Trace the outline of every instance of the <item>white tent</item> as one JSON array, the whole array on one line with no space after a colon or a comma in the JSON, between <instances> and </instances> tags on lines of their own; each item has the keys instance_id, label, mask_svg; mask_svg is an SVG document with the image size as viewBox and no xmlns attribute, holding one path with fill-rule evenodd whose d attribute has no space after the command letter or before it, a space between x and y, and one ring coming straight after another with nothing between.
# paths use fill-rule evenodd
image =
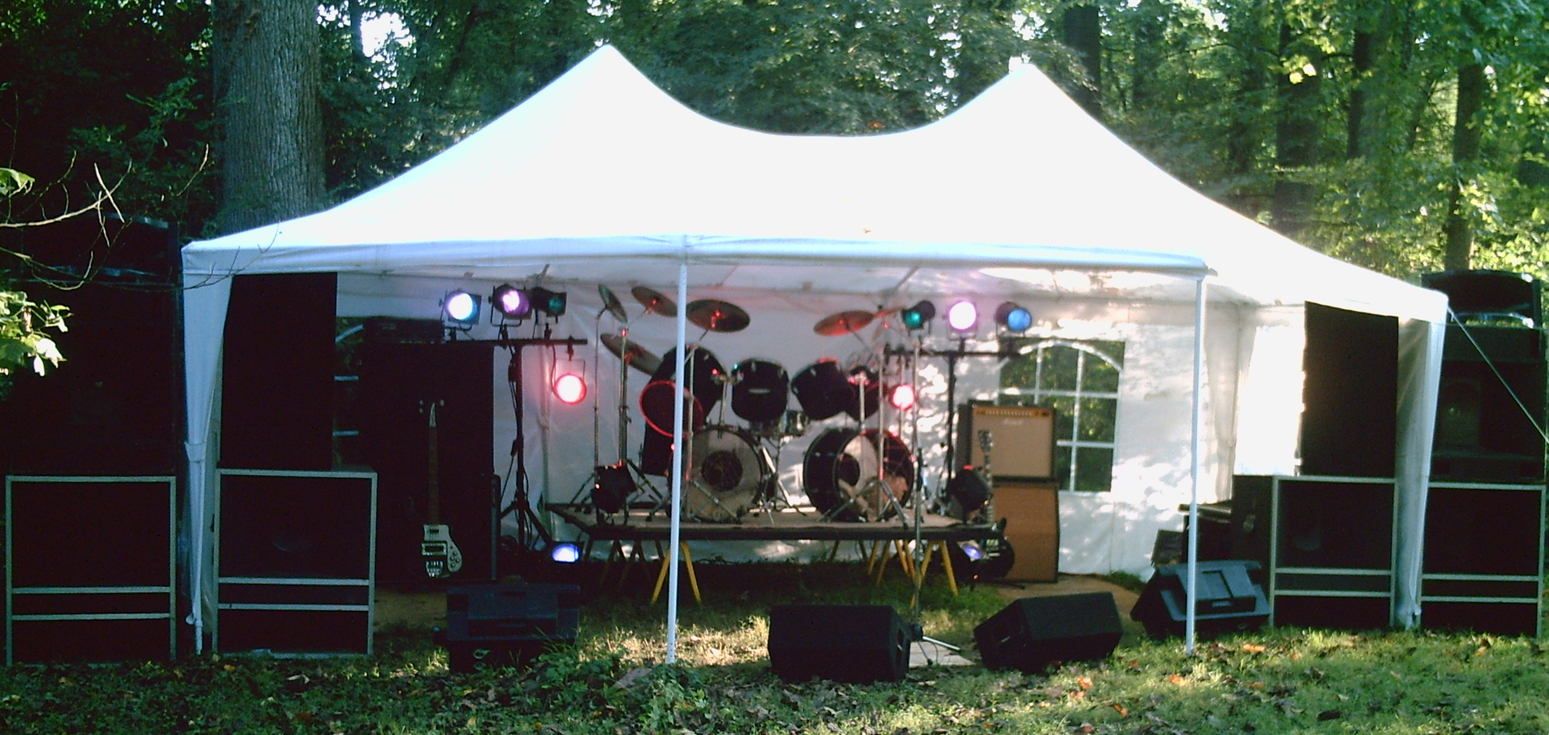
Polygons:
<instances>
[{"instance_id":1,"label":"white tent","mask_svg":"<svg viewBox=\"0 0 1549 735\"><path fill-rule=\"evenodd\" d=\"M1062 493L1063 571L1142 570L1155 530L1176 520L1178 503L1225 497L1233 471L1293 473L1300 388L1301 307L1309 302L1398 317L1401 325L1399 487L1402 516L1398 624L1418 618L1419 545L1446 297L1315 253L1216 204L1158 169L1087 116L1037 70L1022 66L950 116L919 129L870 137L778 136L716 123L686 109L645 79L614 50L605 46L527 101L450 149L376 189L322 213L190 245L184 249L191 508L199 514L215 468L218 366L231 274L337 271L340 315L435 316L435 299L451 287L538 282L571 293L571 315L555 327L557 335L597 336L598 284L625 293L631 285L739 304L754 317L749 330L704 340L727 363L753 356L772 357L792 367L844 347L812 335L812 323L839 310L902 306L919 299L972 296L985 310L1009 298L1031 308L1044 336L1130 340L1112 493ZM553 501L565 501L590 469L594 449L560 441L542 448L541 475ZM657 350L684 343L684 321L634 321L631 334ZM591 434L592 412L580 417L544 406L533 420L544 433ZM966 394L995 390L993 365L963 379Z\"/></svg>"}]
</instances>

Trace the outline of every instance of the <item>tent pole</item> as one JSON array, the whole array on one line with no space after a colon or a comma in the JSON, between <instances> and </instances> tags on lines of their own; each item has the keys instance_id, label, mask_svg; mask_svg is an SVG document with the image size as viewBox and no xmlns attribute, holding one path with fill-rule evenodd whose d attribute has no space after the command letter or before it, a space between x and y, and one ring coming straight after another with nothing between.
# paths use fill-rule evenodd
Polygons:
<instances>
[{"instance_id":1,"label":"tent pole","mask_svg":"<svg viewBox=\"0 0 1549 735\"><path fill-rule=\"evenodd\" d=\"M676 662L676 634L679 576L678 568L681 520L679 511L682 500L686 438L683 434L684 416L683 399L674 400L673 447L669 547L668 553L669 571L667 594L666 648L665 661L669 664ZM677 295L676 338L675 393L680 397L684 395L684 376L686 360L686 315L688 267L686 257L679 266Z\"/></svg>"},{"instance_id":2,"label":"tent pole","mask_svg":"<svg viewBox=\"0 0 1549 735\"><path fill-rule=\"evenodd\" d=\"M1189 532L1187 540L1187 571L1189 582L1186 588L1185 654L1191 655L1195 654L1196 614L1198 597L1197 584L1197 562L1199 527L1198 509L1200 480L1202 473L1201 441L1202 437L1202 385L1206 299L1205 280L1202 276L1196 284L1194 339L1194 350L1192 372L1191 445L1191 484L1189 510Z\"/></svg>"}]
</instances>

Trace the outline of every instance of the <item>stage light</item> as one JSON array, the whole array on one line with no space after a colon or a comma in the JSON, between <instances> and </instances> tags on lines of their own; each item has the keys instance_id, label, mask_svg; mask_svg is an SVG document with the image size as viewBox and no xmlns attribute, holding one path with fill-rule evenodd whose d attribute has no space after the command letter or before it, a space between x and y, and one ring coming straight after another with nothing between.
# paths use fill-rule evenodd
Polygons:
<instances>
[{"instance_id":1,"label":"stage light","mask_svg":"<svg viewBox=\"0 0 1549 735\"><path fill-rule=\"evenodd\" d=\"M900 311L900 319L908 330L916 330L924 328L929 321L935 317L936 309L933 303L927 300L922 300L911 306Z\"/></svg>"},{"instance_id":2,"label":"stage light","mask_svg":"<svg viewBox=\"0 0 1549 735\"><path fill-rule=\"evenodd\" d=\"M532 300L527 292L509 284L503 284L494 288L491 297L491 303L497 313L510 320L521 320L530 315L533 307Z\"/></svg>"},{"instance_id":3,"label":"stage light","mask_svg":"<svg viewBox=\"0 0 1549 735\"><path fill-rule=\"evenodd\" d=\"M567 294L563 292L556 292L540 287L531 289L530 294L532 302L532 308L551 317L559 317L565 313L567 304Z\"/></svg>"},{"instance_id":4,"label":"stage light","mask_svg":"<svg viewBox=\"0 0 1549 735\"><path fill-rule=\"evenodd\" d=\"M443 317L448 326L456 326L467 329L478 321L480 301L479 297L462 290L457 290L447 293L442 302Z\"/></svg>"},{"instance_id":5,"label":"stage light","mask_svg":"<svg viewBox=\"0 0 1549 735\"><path fill-rule=\"evenodd\" d=\"M985 479L970 466L964 465L948 483L947 494L956 501L965 515L973 512L984 506L990 497L992 491Z\"/></svg>"},{"instance_id":6,"label":"stage light","mask_svg":"<svg viewBox=\"0 0 1549 735\"><path fill-rule=\"evenodd\" d=\"M951 306L947 313L947 321L952 330L959 332L970 332L974 330L978 317L977 307L970 301L959 301Z\"/></svg>"},{"instance_id":7,"label":"stage light","mask_svg":"<svg viewBox=\"0 0 1549 735\"><path fill-rule=\"evenodd\" d=\"M550 549L550 557L552 561L562 564L570 564L578 562L581 556L580 548L577 544L569 542L560 542L554 544Z\"/></svg>"},{"instance_id":8,"label":"stage light","mask_svg":"<svg viewBox=\"0 0 1549 735\"><path fill-rule=\"evenodd\" d=\"M912 385L906 384L901 384L893 387L889 393L889 399L892 406L899 411L906 410L914 406L916 398L915 391Z\"/></svg>"},{"instance_id":9,"label":"stage light","mask_svg":"<svg viewBox=\"0 0 1549 735\"><path fill-rule=\"evenodd\" d=\"M1010 301L1000 304L995 313L995 318L998 325L1012 332L1019 333L1026 331L1032 324L1032 315L1028 310Z\"/></svg>"},{"instance_id":10,"label":"stage light","mask_svg":"<svg viewBox=\"0 0 1549 735\"><path fill-rule=\"evenodd\" d=\"M959 542L959 546L970 563L976 563L983 560L986 555L983 549L977 541L970 540Z\"/></svg>"},{"instance_id":11,"label":"stage light","mask_svg":"<svg viewBox=\"0 0 1549 735\"><path fill-rule=\"evenodd\" d=\"M560 401L569 405L580 403L586 396L587 389L583 376L572 372L568 372L558 375L553 382L553 391Z\"/></svg>"}]
</instances>

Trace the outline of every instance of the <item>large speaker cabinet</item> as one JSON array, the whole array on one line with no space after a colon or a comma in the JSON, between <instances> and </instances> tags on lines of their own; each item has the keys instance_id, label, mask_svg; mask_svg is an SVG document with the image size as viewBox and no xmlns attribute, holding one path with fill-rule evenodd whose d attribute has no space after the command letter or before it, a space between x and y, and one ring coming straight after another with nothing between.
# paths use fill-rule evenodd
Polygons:
<instances>
[{"instance_id":1,"label":"large speaker cabinet","mask_svg":"<svg viewBox=\"0 0 1549 735\"><path fill-rule=\"evenodd\" d=\"M996 517L1008 519L1005 535L1014 552L1014 562L1005 579L1018 581L1057 582L1060 541L1060 528L1057 486L1051 483L1007 482L997 481L993 489Z\"/></svg>"},{"instance_id":2,"label":"large speaker cabinet","mask_svg":"<svg viewBox=\"0 0 1549 735\"><path fill-rule=\"evenodd\" d=\"M1430 628L1466 629L1506 635L1536 635L1540 632L1543 556L1544 486L1432 482L1429 488L1426 514L1421 599L1422 626Z\"/></svg>"},{"instance_id":3,"label":"large speaker cabinet","mask_svg":"<svg viewBox=\"0 0 1549 735\"><path fill-rule=\"evenodd\" d=\"M21 662L97 662L176 657L176 479L168 476L124 477L94 476L9 476L6 481L5 541L6 545L6 664Z\"/></svg>"},{"instance_id":4,"label":"large speaker cabinet","mask_svg":"<svg viewBox=\"0 0 1549 735\"><path fill-rule=\"evenodd\" d=\"M1106 591L1065 595L1020 598L979 625L974 630L975 641L985 666L992 669L1014 668L1029 674L1038 674L1056 661L1096 660L1108 657L1122 638L1122 626L1113 594Z\"/></svg>"},{"instance_id":5,"label":"large speaker cabinet","mask_svg":"<svg viewBox=\"0 0 1549 735\"><path fill-rule=\"evenodd\" d=\"M11 395L0 403L0 462L12 473L34 475L158 476L176 474L183 460L184 397L180 282L176 228L148 220L82 217L73 222L0 232L0 244L35 258L46 280L36 282L29 273L16 274L17 285L35 300L69 307L68 330L55 338L67 361L41 377L26 369L13 371Z\"/></svg>"},{"instance_id":6,"label":"large speaker cabinet","mask_svg":"<svg viewBox=\"0 0 1549 735\"><path fill-rule=\"evenodd\" d=\"M1395 528L1397 523L1394 480L1382 478L1307 476L1235 476L1233 487L1233 557L1256 561L1267 571L1266 591L1271 607L1271 624L1280 625L1351 629L1385 628L1391 625L1394 590Z\"/></svg>"},{"instance_id":7,"label":"large speaker cabinet","mask_svg":"<svg viewBox=\"0 0 1549 735\"><path fill-rule=\"evenodd\" d=\"M1369 314L1309 303L1305 312L1306 345L1304 351L1303 417L1300 436L1301 470L1305 475L1379 477L1394 477L1396 457L1398 376L1398 320L1392 317Z\"/></svg>"},{"instance_id":8,"label":"large speaker cabinet","mask_svg":"<svg viewBox=\"0 0 1549 735\"><path fill-rule=\"evenodd\" d=\"M910 631L894 609L885 605L831 605L791 604L771 607L767 645L772 671L784 681L803 681L814 676L843 682L858 683L902 680L907 672L909 661Z\"/></svg>"},{"instance_id":9,"label":"large speaker cabinet","mask_svg":"<svg viewBox=\"0 0 1549 735\"><path fill-rule=\"evenodd\" d=\"M470 584L494 580L496 570L498 501L494 486L493 416L490 407L494 400L494 346L484 343L401 343L368 341L359 348L360 374L358 393L361 410L361 463L373 468L379 475L381 502L378 524L378 578L389 583L426 580L420 545L424 524L429 523L430 443L428 404L437 404L436 464L439 522L448 526L453 539L463 553L464 567L450 577L453 583Z\"/></svg>"},{"instance_id":10,"label":"large speaker cabinet","mask_svg":"<svg viewBox=\"0 0 1549 735\"><path fill-rule=\"evenodd\" d=\"M374 595L376 476L371 472L325 471L221 470L216 526L217 612L212 648L219 651L266 650L276 654L371 653Z\"/></svg>"}]
</instances>

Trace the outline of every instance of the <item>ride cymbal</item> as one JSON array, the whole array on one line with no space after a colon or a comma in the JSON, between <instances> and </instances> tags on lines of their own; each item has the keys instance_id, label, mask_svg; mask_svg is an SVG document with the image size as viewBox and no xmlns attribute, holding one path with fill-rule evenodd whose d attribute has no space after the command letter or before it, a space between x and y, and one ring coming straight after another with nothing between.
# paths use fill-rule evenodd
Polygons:
<instances>
[{"instance_id":1,"label":"ride cymbal","mask_svg":"<svg viewBox=\"0 0 1549 735\"><path fill-rule=\"evenodd\" d=\"M735 332L746 328L750 323L750 318L746 311L730 303L717 300L705 299L690 303L686 312L688 321L702 328L717 332Z\"/></svg>"},{"instance_id":2,"label":"ride cymbal","mask_svg":"<svg viewBox=\"0 0 1549 735\"><path fill-rule=\"evenodd\" d=\"M637 343L630 341L626 343L625 339L616 333L605 333L600 336L600 340L607 349L630 366L648 375L654 375L660 367L661 359Z\"/></svg>"},{"instance_id":3,"label":"ride cymbal","mask_svg":"<svg viewBox=\"0 0 1549 735\"><path fill-rule=\"evenodd\" d=\"M631 291L636 300L646 307L647 313L655 313L663 316L672 317L677 317L677 305L673 300L657 291L645 286L634 286Z\"/></svg>"},{"instance_id":4,"label":"ride cymbal","mask_svg":"<svg viewBox=\"0 0 1549 735\"><path fill-rule=\"evenodd\" d=\"M862 310L852 310L834 314L820 320L814 327L814 332L820 335L829 336L834 336L852 333L868 325L876 317L874 312Z\"/></svg>"}]
</instances>

